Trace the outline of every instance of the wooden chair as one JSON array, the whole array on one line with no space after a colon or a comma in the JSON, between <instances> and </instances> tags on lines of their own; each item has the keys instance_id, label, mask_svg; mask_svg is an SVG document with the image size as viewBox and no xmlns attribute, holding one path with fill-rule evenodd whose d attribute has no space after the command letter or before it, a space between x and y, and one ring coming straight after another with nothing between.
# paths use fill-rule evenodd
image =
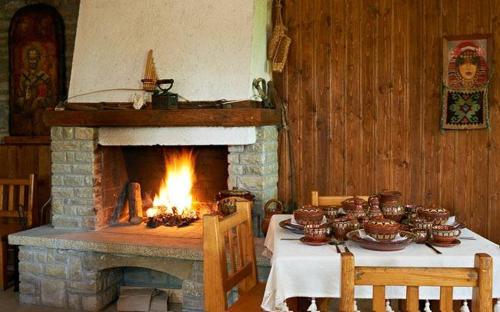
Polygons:
<instances>
[{"instance_id":1,"label":"wooden chair","mask_svg":"<svg viewBox=\"0 0 500 312\"><path fill-rule=\"evenodd\" d=\"M373 287L372 312L385 312L385 286L406 286L406 308L408 312L419 312L419 286L440 286L440 312L453 312L453 287L473 287L472 312L489 312L493 311L492 300L492 258L486 254L475 254L475 268L428 268L406 267L373 267L355 266L354 257L352 253L342 253L341 293L340 306L339 312L353 312L354 302L354 291L355 285L368 285Z\"/></svg>"},{"instance_id":2,"label":"wooden chair","mask_svg":"<svg viewBox=\"0 0 500 312\"><path fill-rule=\"evenodd\" d=\"M342 201L343 201L353 196L319 196L319 193L316 191L312 191L311 204L315 206L337 205L341 205ZM357 196L359 197L367 201L368 201L369 196Z\"/></svg>"},{"instance_id":3,"label":"wooden chair","mask_svg":"<svg viewBox=\"0 0 500 312\"><path fill-rule=\"evenodd\" d=\"M236 212L222 219L216 215L204 215L203 220L204 281L204 291L205 311L211 312L232 311L261 311L260 307L263 296L265 285L257 282L256 260L253 240L251 211L252 203L247 201L237 202ZM238 286L238 301L228 308L227 299L227 293Z\"/></svg>"},{"instance_id":4,"label":"wooden chair","mask_svg":"<svg viewBox=\"0 0 500 312\"><path fill-rule=\"evenodd\" d=\"M34 174L31 174L28 179L0 179L0 237L1 241L0 248L0 287L3 291L7 288L8 284L7 268L8 264L8 243L7 239L9 234L15 233L31 227L34 221L35 217L33 210L35 178ZM17 256L15 268L17 268Z\"/></svg>"}]
</instances>

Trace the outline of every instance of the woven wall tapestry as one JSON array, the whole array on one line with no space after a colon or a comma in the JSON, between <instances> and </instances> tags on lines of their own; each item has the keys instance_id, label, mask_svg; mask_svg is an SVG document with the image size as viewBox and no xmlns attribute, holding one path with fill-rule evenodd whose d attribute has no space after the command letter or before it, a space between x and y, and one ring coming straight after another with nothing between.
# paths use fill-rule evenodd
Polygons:
<instances>
[{"instance_id":1,"label":"woven wall tapestry","mask_svg":"<svg viewBox=\"0 0 500 312\"><path fill-rule=\"evenodd\" d=\"M490 58L488 53L491 53L491 42L489 35L483 35L479 36L475 36L445 37L443 47L444 54L443 67L443 83L442 104L441 127L444 129L481 129L489 127L488 94L489 72L489 66Z\"/></svg>"}]
</instances>

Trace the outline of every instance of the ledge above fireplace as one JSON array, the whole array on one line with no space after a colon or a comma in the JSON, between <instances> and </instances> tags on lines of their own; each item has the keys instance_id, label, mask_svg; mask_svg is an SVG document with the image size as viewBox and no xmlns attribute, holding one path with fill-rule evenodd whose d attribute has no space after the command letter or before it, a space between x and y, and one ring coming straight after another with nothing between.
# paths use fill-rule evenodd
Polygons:
<instances>
[{"instance_id":1,"label":"ledge above fireplace","mask_svg":"<svg viewBox=\"0 0 500 312\"><path fill-rule=\"evenodd\" d=\"M190 126L235 127L277 125L281 123L281 116L280 111L276 109L256 108L241 108L213 109L185 109L163 110L147 110L99 111L48 111L44 113L44 121L48 126L81 127L176 127Z\"/></svg>"}]
</instances>

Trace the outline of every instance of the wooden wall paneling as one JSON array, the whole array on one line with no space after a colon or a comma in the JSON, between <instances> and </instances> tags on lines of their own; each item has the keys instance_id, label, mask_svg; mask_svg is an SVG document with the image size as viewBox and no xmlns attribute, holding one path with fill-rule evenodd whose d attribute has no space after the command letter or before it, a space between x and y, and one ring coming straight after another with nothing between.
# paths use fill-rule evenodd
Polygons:
<instances>
[{"instance_id":1,"label":"wooden wall paneling","mask_svg":"<svg viewBox=\"0 0 500 312\"><path fill-rule=\"evenodd\" d=\"M314 72L316 73L316 90L312 90L315 96L314 100L317 106L315 118L315 122L317 126L317 132L316 147L317 155L313 155L316 159L318 168L315 173L316 187L321 194L327 194L332 187L333 182L331 174L322 174L323 170L330 173L332 172L332 158L330 154L331 134L332 132L331 127L332 123L331 116L332 99L331 94L331 75L332 75L330 63L331 58L333 29L331 12L332 5L330 0L320 0L315 9L319 20L315 23L314 32L316 38L314 52L314 57L316 60Z\"/></svg>"},{"instance_id":2,"label":"wooden wall paneling","mask_svg":"<svg viewBox=\"0 0 500 312\"><path fill-rule=\"evenodd\" d=\"M393 187L397 186L403 193L403 199L408 197L407 189L408 177L407 171L408 165L408 161L406 157L407 140L405 140L408 127L408 122L406 112L408 106L407 101L407 83L408 75L407 71L408 49L409 32L407 28L408 14L408 1L394 1L394 10L393 31L395 34L393 42L393 57L392 61L394 65L392 73L393 78L393 94L391 106L391 136L392 154L393 158L392 165Z\"/></svg>"},{"instance_id":3,"label":"wooden wall paneling","mask_svg":"<svg viewBox=\"0 0 500 312\"><path fill-rule=\"evenodd\" d=\"M490 236L495 242L500 243L500 232L496 226L496 220L500 220L500 206L499 202L500 198L500 116L500 75L493 75L490 90L491 94L490 97L491 101L490 106L490 116L491 128L490 137L489 160L490 167L488 172L489 176L489 191L490 199L489 204ZM500 18L500 3L495 0L491 0L492 18L492 29L495 30L493 38L495 47L500 47ZM494 58L494 69L496 73L500 70L500 65L499 60Z\"/></svg>"},{"instance_id":4,"label":"wooden wall paneling","mask_svg":"<svg viewBox=\"0 0 500 312\"><path fill-rule=\"evenodd\" d=\"M455 173L457 181L455 185L455 194L456 198L455 203L455 211L459 217L463 217L466 224L473 229L476 227L471 223L471 215L469 210L473 201L472 186L472 179L474 179L472 164L472 148L473 142L471 142L472 136L471 131L455 131L456 160ZM473 9L471 1L462 0L457 0L457 34L470 34L473 30L471 11Z\"/></svg>"},{"instance_id":5,"label":"wooden wall paneling","mask_svg":"<svg viewBox=\"0 0 500 312\"><path fill-rule=\"evenodd\" d=\"M423 50L424 56L423 72L424 76L424 154L425 152L424 161L424 196L423 203L426 205L439 204L440 192L439 184L440 164L440 129L439 125L440 113L439 109L441 64L441 45L442 43L440 31L440 7L438 1L424 1L424 38L425 46Z\"/></svg>"},{"instance_id":6,"label":"wooden wall paneling","mask_svg":"<svg viewBox=\"0 0 500 312\"><path fill-rule=\"evenodd\" d=\"M345 152L346 156L346 174L345 181L347 194L353 194L358 191L361 179L366 176L361 174L362 146L363 142L361 98L359 94L363 91L360 88L361 69L360 65L361 53L361 44L360 40L361 34L361 6L362 4L360 0L346 1L346 24L347 28L346 39L346 52L347 71L346 76L346 144Z\"/></svg>"},{"instance_id":7,"label":"wooden wall paneling","mask_svg":"<svg viewBox=\"0 0 500 312\"><path fill-rule=\"evenodd\" d=\"M285 74L277 80L282 83L280 91L289 104L293 147L297 177L298 204L308 203L311 189L318 188L322 193L337 194L369 193L388 188L397 189L403 192L405 201L427 205L440 205L452 211L471 228L499 242L500 234L492 227L493 221L500 217L500 171L499 164L500 129L494 126L500 122L500 83L494 75L490 90L490 107L491 129L474 131L440 131L440 124L442 53L442 36L447 35L494 32L495 42L500 42L500 5L494 0L376 0L372 1L350 0L312 0L307 3L300 1L286 1L286 21L293 43ZM280 195L285 194L282 187L287 187L287 172L280 172ZM495 63L495 73L500 71ZM281 163L280 170L287 169Z\"/></svg>"},{"instance_id":8,"label":"wooden wall paneling","mask_svg":"<svg viewBox=\"0 0 500 312\"><path fill-rule=\"evenodd\" d=\"M317 82L317 78L316 65L318 61L315 53L318 33L316 29L318 21L318 17L316 7L317 1L299 1L301 5L301 30L300 43L302 55L300 65L302 74L301 97L302 106L300 122L301 124L301 145L302 163L300 176L303 184L316 188L317 166L317 159L319 156L317 146L318 133L322 130L317 127L317 106L324 105L324 103L318 103L318 99L315 95L320 92ZM303 198L307 201L308 194L302 193Z\"/></svg>"},{"instance_id":9,"label":"wooden wall paneling","mask_svg":"<svg viewBox=\"0 0 500 312\"><path fill-rule=\"evenodd\" d=\"M332 160L329 175L331 176L333 185L328 188L329 194L337 195L346 193L345 184L345 172L346 130L345 125L346 97L344 92L346 84L344 77L346 76L347 70L345 65L346 43L346 31L347 27L346 22L346 4L344 0L330 0L333 19L333 24L334 32L330 35L333 41L331 67L331 88L332 104L331 119L332 125L330 135L332 139L329 145L330 156Z\"/></svg>"},{"instance_id":10,"label":"wooden wall paneling","mask_svg":"<svg viewBox=\"0 0 500 312\"><path fill-rule=\"evenodd\" d=\"M488 214L489 224L489 232L488 237L495 242L500 243L500 232L497 223L500 218L500 75L494 74L490 86L490 117L491 129L489 133L490 139L488 153L489 162L488 179L488 185L489 197L488 204L489 210ZM497 51L500 47L500 14L500 2L496 0L490 0L491 6L491 15L494 45ZM494 58L494 72L499 73L500 69L500 60Z\"/></svg>"},{"instance_id":11,"label":"wooden wall paneling","mask_svg":"<svg viewBox=\"0 0 500 312\"><path fill-rule=\"evenodd\" d=\"M279 145L278 149L279 169L279 176L280 186L278 190L278 197L291 201L291 174L289 156L288 150L289 144L286 131L281 130L279 133L278 140ZM280 96L283 103L289 104L286 98L289 73L288 68L290 67L285 65L284 72L280 74L276 73L273 76L273 82L277 92ZM284 23L286 24L286 16L287 4L283 2L282 15ZM276 18L277 13L273 5L272 17L273 19L273 25Z\"/></svg>"},{"instance_id":12,"label":"wooden wall paneling","mask_svg":"<svg viewBox=\"0 0 500 312\"><path fill-rule=\"evenodd\" d=\"M488 152L489 130L478 130L476 131L470 131L471 135L472 148L472 166L473 178L468 180L472 188L471 194L473 199L470 204L471 223L476 225L476 228L479 234L484 236L488 235L488 180L484 173L488 172L489 167L488 156ZM489 1L480 1L472 5L473 9L471 13L473 22L471 32L485 34L492 32L491 25L491 20L489 16L491 10Z\"/></svg>"},{"instance_id":13,"label":"wooden wall paneling","mask_svg":"<svg viewBox=\"0 0 500 312\"><path fill-rule=\"evenodd\" d=\"M51 176L50 157L51 157L49 145L0 145L0 161L3 165L0 168L0 177L13 178L25 178L29 176L29 174L34 173L37 179L36 183L34 208L37 209L50 198L50 182Z\"/></svg>"},{"instance_id":14,"label":"wooden wall paneling","mask_svg":"<svg viewBox=\"0 0 500 312\"><path fill-rule=\"evenodd\" d=\"M409 27L408 25L410 39L408 43L409 51L408 59L409 67L409 80L408 84L409 92L409 101L408 99L409 111L408 121L409 129L408 133L409 151L409 159L410 170L408 179L410 182L409 194L405 195L408 201L414 203L420 203L423 192L423 178L421 169L423 164L422 140L423 136L423 99L422 95L423 91L423 81L422 77L423 63L423 25L421 18L423 11L423 0L410 1L409 13Z\"/></svg>"},{"instance_id":15,"label":"wooden wall paneling","mask_svg":"<svg viewBox=\"0 0 500 312\"><path fill-rule=\"evenodd\" d=\"M298 15L298 3L295 1L285 1L284 4L283 18L288 30L288 34L292 40L292 44L289 53L287 65L285 67L284 77L282 79L284 84L282 87L283 92L281 95L283 100L287 102L288 106L288 111L290 134L290 148L293 155L293 164L295 177L294 198L286 198L298 201L298 194L300 190L298 175L298 168L300 163L300 147L298 144L298 112L300 111L299 90L301 80L300 75L300 70L297 66L300 52L299 35L299 26L296 18ZM288 184L290 180L285 183L280 185L280 193L284 192L283 188L286 187L286 192L290 192L291 188ZM283 178L290 179L289 172L280 172L280 181L283 181ZM288 156L281 154L281 159ZM280 77L280 74L273 75Z\"/></svg>"},{"instance_id":16,"label":"wooden wall paneling","mask_svg":"<svg viewBox=\"0 0 500 312\"><path fill-rule=\"evenodd\" d=\"M455 178L456 154L456 150L455 139L456 135L455 131L444 131L441 135L442 148L443 150L441 160L441 172L442 176L441 181L441 185L447 186L442 188L441 197L441 206L454 212L455 212L455 204L457 197L455 193L455 183L457 183ZM457 34L458 10L456 0L442 0L442 13L441 20L442 36L453 35ZM460 214L458 217L461 218Z\"/></svg>"},{"instance_id":17,"label":"wooden wall paneling","mask_svg":"<svg viewBox=\"0 0 500 312\"><path fill-rule=\"evenodd\" d=\"M391 142L391 123L395 121L391 120L390 106L392 99L393 84L392 77L392 46L393 34L392 30L393 14L392 1L386 0L379 0L378 36L377 41L377 73L375 79L377 83L377 89L378 95L376 99L377 113L377 130L376 134L377 140L376 144L375 167L375 174L376 178L375 191L392 188L392 178L391 171L392 165Z\"/></svg>"},{"instance_id":18,"label":"wooden wall paneling","mask_svg":"<svg viewBox=\"0 0 500 312\"><path fill-rule=\"evenodd\" d=\"M374 193L376 176L368 173L375 171L375 147L376 137L375 135L376 121L375 83L373 79L376 72L376 49L375 40L377 33L377 20L379 12L378 6L376 2L362 4L361 29L361 82L360 93L361 109L362 137L360 173L359 185L357 188L357 193L365 195Z\"/></svg>"}]
</instances>

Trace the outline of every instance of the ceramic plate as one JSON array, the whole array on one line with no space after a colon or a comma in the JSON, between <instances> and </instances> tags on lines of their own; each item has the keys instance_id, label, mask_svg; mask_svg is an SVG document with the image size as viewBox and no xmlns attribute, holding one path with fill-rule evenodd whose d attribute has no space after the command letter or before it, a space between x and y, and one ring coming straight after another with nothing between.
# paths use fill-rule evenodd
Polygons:
<instances>
[{"instance_id":1,"label":"ceramic plate","mask_svg":"<svg viewBox=\"0 0 500 312\"><path fill-rule=\"evenodd\" d=\"M405 248L414 241L416 237L414 233L404 231L400 231L401 236L406 238L402 240L390 241L379 241L368 238L362 238L359 233L359 230L355 230L348 233L347 236L348 239L357 243L363 248L376 251L397 251L401 250Z\"/></svg>"},{"instance_id":2,"label":"ceramic plate","mask_svg":"<svg viewBox=\"0 0 500 312\"><path fill-rule=\"evenodd\" d=\"M449 243L437 242L436 242L431 239L430 238L429 242L431 245L439 247L453 247L458 245L462 243L461 242L459 239L455 239L455 240Z\"/></svg>"},{"instance_id":3,"label":"ceramic plate","mask_svg":"<svg viewBox=\"0 0 500 312\"><path fill-rule=\"evenodd\" d=\"M301 239L300 237L300 241L305 244L313 246L320 246L328 244L330 240L328 238L324 240L320 241L315 240L311 241L306 239L306 237L302 237Z\"/></svg>"}]
</instances>

